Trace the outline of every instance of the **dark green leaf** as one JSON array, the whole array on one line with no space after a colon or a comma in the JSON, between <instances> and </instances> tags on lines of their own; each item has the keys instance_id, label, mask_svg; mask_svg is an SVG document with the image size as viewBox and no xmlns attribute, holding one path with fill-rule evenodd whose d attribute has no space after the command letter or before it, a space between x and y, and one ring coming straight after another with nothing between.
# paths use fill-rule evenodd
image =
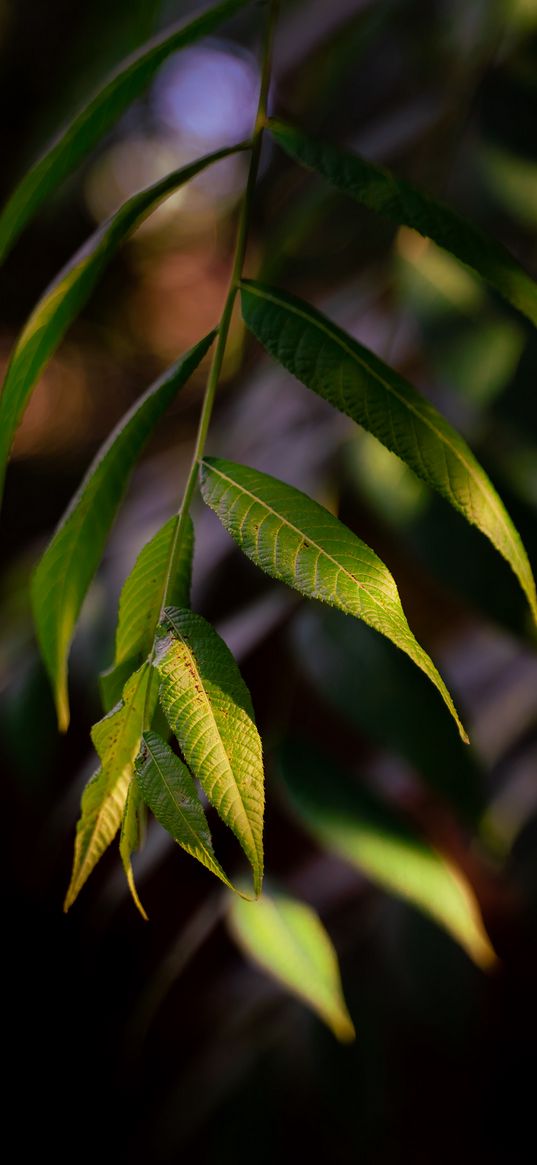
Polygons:
<instances>
[{"instance_id":1,"label":"dark green leaf","mask_svg":"<svg viewBox=\"0 0 537 1165\"><path fill-rule=\"evenodd\" d=\"M406 463L419 477L436 490L487 537L512 567L526 595L534 617L537 622L537 595L530 565L522 541L492 484L463 439L432 405L417 392L404 378L308 304L274 289L247 281L242 290L243 315L248 327L273 356L308 387L363 426Z\"/></svg>"},{"instance_id":2,"label":"dark green leaf","mask_svg":"<svg viewBox=\"0 0 537 1165\"><path fill-rule=\"evenodd\" d=\"M0 216L0 263L9 251L26 224L46 198L92 149L118 119L128 106L148 84L167 57L213 31L215 27L245 4L248 0L224 0L188 23L175 26L145 46L140 52L123 62L101 90L90 100L44 155L33 166L13 193Z\"/></svg>"},{"instance_id":3,"label":"dark green leaf","mask_svg":"<svg viewBox=\"0 0 537 1165\"><path fill-rule=\"evenodd\" d=\"M60 726L65 731L69 718L67 687L67 654L76 622L85 594L101 558L107 537L136 460L155 425L177 392L197 366L215 337L213 332L187 353L135 403L98 452L37 568L32 585L32 603L40 648L54 691Z\"/></svg>"},{"instance_id":4,"label":"dark green leaf","mask_svg":"<svg viewBox=\"0 0 537 1165\"><path fill-rule=\"evenodd\" d=\"M309 137L295 128L275 120L268 124L273 137L296 161L321 174L334 186L363 205L396 223L407 226L432 240L482 277L511 304L537 325L537 284L504 247L451 208L396 177L384 168L373 164L358 155Z\"/></svg>"},{"instance_id":5,"label":"dark green leaf","mask_svg":"<svg viewBox=\"0 0 537 1165\"><path fill-rule=\"evenodd\" d=\"M447 688L431 660L412 634L403 611L394 579L386 567L373 551L328 511L301 492L272 477L247 467L213 458L204 458L201 467L201 486L204 499L246 555L271 576L287 584L308 597L315 598L363 620L388 638L410 657L438 689L456 722L462 738L467 739Z\"/></svg>"}]
</instances>

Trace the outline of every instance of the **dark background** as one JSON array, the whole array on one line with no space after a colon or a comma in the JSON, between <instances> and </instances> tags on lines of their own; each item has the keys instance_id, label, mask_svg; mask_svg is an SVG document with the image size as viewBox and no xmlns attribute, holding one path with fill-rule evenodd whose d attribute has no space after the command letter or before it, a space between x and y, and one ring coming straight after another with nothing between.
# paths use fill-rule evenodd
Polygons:
<instances>
[{"instance_id":1,"label":"dark background","mask_svg":"<svg viewBox=\"0 0 537 1165\"><path fill-rule=\"evenodd\" d=\"M537 873L537 658L524 602L507 567L479 536L374 443L267 361L234 327L209 450L258 466L315 494L375 548L395 573L411 626L441 667L470 728L472 751L459 745L444 713L403 660L366 630L275 587L237 554L211 515L196 509L195 608L214 621L240 660L265 742L268 791L266 843L268 875L317 907L336 945L357 1041L341 1048L315 1017L242 959L226 933L221 896L208 875L153 827L134 869L150 923L142 923L126 892L113 846L66 918L62 913L81 789L93 768L88 729L101 714L96 676L111 660L118 591L140 547L174 509L186 474L206 368L179 398L139 467L87 603L71 656L72 728L61 740L32 634L28 596L29 574L95 450L127 406L162 368L215 324L226 291L241 167L199 188L125 246L45 373L17 438L3 512L0 664L3 795L4 1072L9 1082L4 1139L20 1161L38 1152L60 1159L173 1163L189 1152L202 1162L294 1160L296 1156L366 1164L517 1161L533 1151ZM276 48L272 107L320 135L344 141L450 201L501 239L532 272L537 271L537 13L528 2L284 0ZM248 268L313 301L419 385L464 433L493 478L537 564L537 341L526 323L448 259L336 195L266 145L250 241ZM105 213L168 166L245 133L255 105L255 57L265 6L254 2L214 39L168 64L150 93L133 107L90 160L47 202L0 272L0 359L4 366L19 329L43 288ZM289 814L278 776L278 755L286 739L310 736L325 756L328 782L331 756L407 813L427 838L461 864L473 886L501 962L486 976L436 926L315 846ZM92 5L54 0L0 0L0 106L3 198L46 142L115 64L148 36L197 7L177 0L95 0ZM215 829L223 860L233 865L235 853Z\"/></svg>"}]
</instances>

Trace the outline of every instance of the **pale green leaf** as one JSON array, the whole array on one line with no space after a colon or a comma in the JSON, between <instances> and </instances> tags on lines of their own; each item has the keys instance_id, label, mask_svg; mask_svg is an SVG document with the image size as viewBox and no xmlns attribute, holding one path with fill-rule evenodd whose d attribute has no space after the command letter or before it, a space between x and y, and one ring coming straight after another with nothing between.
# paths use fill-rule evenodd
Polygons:
<instances>
[{"instance_id":1,"label":"pale green leaf","mask_svg":"<svg viewBox=\"0 0 537 1165\"><path fill-rule=\"evenodd\" d=\"M157 698L155 674L147 662L126 683L122 702L93 727L92 739L102 765L88 784L82 798L81 816L78 822L72 875L63 909L69 909L101 856L116 835L123 817L135 759L140 745L145 716L150 719Z\"/></svg>"},{"instance_id":2,"label":"pale green leaf","mask_svg":"<svg viewBox=\"0 0 537 1165\"><path fill-rule=\"evenodd\" d=\"M114 215L95 232L63 269L44 294L30 316L18 340L10 360L0 398L0 498L2 493L6 465L15 432L28 400L45 365L56 349L66 330L88 299L96 283L122 242L163 200L209 165L235 151L227 149L218 151L171 173L153 185L129 198Z\"/></svg>"},{"instance_id":3,"label":"pale green leaf","mask_svg":"<svg viewBox=\"0 0 537 1165\"><path fill-rule=\"evenodd\" d=\"M115 664L139 655L144 657L149 654L165 596L168 605L182 608L190 606L190 594L194 537L192 521L188 516L179 543L177 537L179 518L178 514L167 521L142 550L122 589L119 605L119 614L116 635Z\"/></svg>"},{"instance_id":4,"label":"pale green leaf","mask_svg":"<svg viewBox=\"0 0 537 1165\"><path fill-rule=\"evenodd\" d=\"M145 832L145 825L146 809L141 790L136 779L132 779L129 785L126 803L121 824L120 837L120 854L128 885L134 902L140 914L147 921L148 917L137 892L131 861L132 854L141 848Z\"/></svg>"},{"instance_id":5,"label":"pale green leaf","mask_svg":"<svg viewBox=\"0 0 537 1165\"><path fill-rule=\"evenodd\" d=\"M478 274L510 303L537 325L537 284L504 247L454 210L406 182L396 178L390 171L372 163L358 155L309 137L296 128L275 120L268 123L272 135L288 154L298 162L319 173L340 191L352 197L367 208L384 216L397 224L409 227L432 240Z\"/></svg>"},{"instance_id":6,"label":"pale green leaf","mask_svg":"<svg viewBox=\"0 0 537 1165\"><path fill-rule=\"evenodd\" d=\"M394 579L387 568L372 550L328 511L301 492L278 480L248 467L214 458L204 458L201 467L201 485L203 497L245 554L272 577L287 584L306 596L318 599L364 621L389 639L410 657L438 689L455 720L462 738L467 739L448 690L430 658L412 634L403 611Z\"/></svg>"},{"instance_id":7,"label":"pale green leaf","mask_svg":"<svg viewBox=\"0 0 537 1165\"><path fill-rule=\"evenodd\" d=\"M134 466L155 425L177 392L197 366L213 340L213 332L188 352L134 404L99 450L38 566L32 582L32 604L40 649L53 686L60 727L65 730L69 719L67 687L67 655L75 626L86 591L99 564L107 537Z\"/></svg>"},{"instance_id":8,"label":"pale green leaf","mask_svg":"<svg viewBox=\"0 0 537 1165\"><path fill-rule=\"evenodd\" d=\"M418 836L399 814L339 770L333 761L320 755L318 749L304 743L293 742L286 745L280 757L280 766L290 800L304 826L308 828L321 845L359 868L373 881L389 892L407 901L431 917L453 937L479 966L487 969L497 960L484 928L478 904L472 889L462 873Z\"/></svg>"},{"instance_id":9,"label":"pale green leaf","mask_svg":"<svg viewBox=\"0 0 537 1165\"><path fill-rule=\"evenodd\" d=\"M274 357L308 387L367 429L486 536L512 567L527 597L534 617L537 622L537 595L530 565L522 541L492 484L464 440L434 407L413 388L404 378L308 304L275 289L248 281L243 285L242 296L243 315L248 327Z\"/></svg>"},{"instance_id":10,"label":"pale green leaf","mask_svg":"<svg viewBox=\"0 0 537 1165\"><path fill-rule=\"evenodd\" d=\"M264 894L255 904L236 899L231 903L228 918L231 931L242 950L267 972L313 1009L341 1041L348 1042L355 1038L354 1027L344 1000L336 952L329 937L316 912L306 904L281 893Z\"/></svg>"},{"instance_id":11,"label":"pale green leaf","mask_svg":"<svg viewBox=\"0 0 537 1165\"><path fill-rule=\"evenodd\" d=\"M25 226L45 199L93 148L119 118L128 106L149 83L167 57L213 31L220 23L245 4L248 0L224 0L189 22L174 26L143 47L141 51L122 62L100 91L89 100L75 118L27 173L13 193L0 216L0 262L4 258Z\"/></svg>"},{"instance_id":12,"label":"pale green leaf","mask_svg":"<svg viewBox=\"0 0 537 1165\"><path fill-rule=\"evenodd\" d=\"M187 610L167 607L157 643L156 662L161 681L160 700L169 725L176 736L188 766L224 822L234 833L252 867L255 893L260 893L263 869L263 844L262 840L264 796L262 751L250 697L233 656L223 641L205 619Z\"/></svg>"},{"instance_id":13,"label":"pale green leaf","mask_svg":"<svg viewBox=\"0 0 537 1165\"><path fill-rule=\"evenodd\" d=\"M136 762L136 782L140 787L144 800L157 820L182 848L201 863L231 889L232 885L218 861L214 852L209 826L194 782L188 769L163 740L155 732L148 732L143 735L141 750Z\"/></svg>"}]
</instances>

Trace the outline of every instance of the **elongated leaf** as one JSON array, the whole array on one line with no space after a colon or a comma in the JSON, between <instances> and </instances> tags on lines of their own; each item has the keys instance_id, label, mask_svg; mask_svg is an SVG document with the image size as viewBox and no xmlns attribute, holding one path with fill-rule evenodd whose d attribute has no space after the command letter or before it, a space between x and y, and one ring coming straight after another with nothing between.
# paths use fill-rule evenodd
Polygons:
<instances>
[{"instance_id":1,"label":"elongated leaf","mask_svg":"<svg viewBox=\"0 0 537 1165\"><path fill-rule=\"evenodd\" d=\"M406 225L432 240L478 274L512 305L537 325L537 284L504 247L454 210L406 182L396 178L389 170L369 162L361 156L309 137L296 128L275 120L268 124L273 137L295 161L319 173L335 187L368 208L401 225Z\"/></svg>"},{"instance_id":2,"label":"elongated leaf","mask_svg":"<svg viewBox=\"0 0 537 1165\"><path fill-rule=\"evenodd\" d=\"M177 392L197 366L214 339L214 333L206 337L186 354L136 402L99 450L38 566L32 584L32 603L40 649L53 686L60 728L66 730L69 720L67 685L67 654L74 629L85 594L101 558L106 540L135 463L155 425Z\"/></svg>"},{"instance_id":3,"label":"elongated leaf","mask_svg":"<svg viewBox=\"0 0 537 1165\"><path fill-rule=\"evenodd\" d=\"M120 839L120 854L128 885L134 902L139 912L146 921L149 919L141 902L136 888L132 866L131 857L141 846L145 830L145 818L147 811L138 782L134 779L130 780L125 808L121 824Z\"/></svg>"},{"instance_id":4,"label":"elongated leaf","mask_svg":"<svg viewBox=\"0 0 537 1165\"><path fill-rule=\"evenodd\" d=\"M82 798L81 816L78 823L72 876L65 901L64 910L69 909L99 859L118 831L122 820L136 755L139 749L144 723L144 714L150 717L156 701L156 688L154 670L146 663L131 677L126 686L122 703L95 725L92 731L92 738L102 766L88 784Z\"/></svg>"},{"instance_id":5,"label":"elongated leaf","mask_svg":"<svg viewBox=\"0 0 537 1165\"><path fill-rule=\"evenodd\" d=\"M270 476L239 464L212 458L204 458L201 467L201 486L204 499L246 555L271 576L287 584L308 597L316 598L364 621L389 639L409 656L437 687L455 720L462 738L467 739L448 690L430 658L412 634L403 611L394 579L386 567L373 551L328 511L301 492Z\"/></svg>"},{"instance_id":6,"label":"elongated leaf","mask_svg":"<svg viewBox=\"0 0 537 1165\"><path fill-rule=\"evenodd\" d=\"M359 787L329 759L321 756L319 750L303 743L289 742L281 753L280 766L290 800L301 821L322 845L365 872L372 881L429 915L455 939L478 965L484 968L492 965L496 958L484 929L478 905L471 888L461 873L415 834L399 815L368 791Z\"/></svg>"},{"instance_id":7,"label":"elongated leaf","mask_svg":"<svg viewBox=\"0 0 537 1165\"><path fill-rule=\"evenodd\" d=\"M336 952L326 931L315 911L304 903L282 894L265 894L254 904L235 899L231 904L228 917L232 934L244 952L292 993L307 1003L321 1018L341 1041L348 1042L355 1038L354 1028L344 1000Z\"/></svg>"},{"instance_id":8,"label":"elongated leaf","mask_svg":"<svg viewBox=\"0 0 537 1165\"><path fill-rule=\"evenodd\" d=\"M194 782L188 769L156 733L149 732L144 734L140 753L136 763L136 779L145 801L155 817L180 846L199 861L231 889L232 885L216 858L206 817Z\"/></svg>"},{"instance_id":9,"label":"elongated leaf","mask_svg":"<svg viewBox=\"0 0 537 1165\"><path fill-rule=\"evenodd\" d=\"M235 150L218 151L172 173L150 187L134 195L102 226L97 230L76 254L49 287L31 314L18 340L10 361L0 398L0 498L2 493L6 466L15 431L41 372L60 342L66 330L86 302L96 283L121 243L165 198L209 165Z\"/></svg>"},{"instance_id":10,"label":"elongated leaf","mask_svg":"<svg viewBox=\"0 0 537 1165\"><path fill-rule=\"evenodd\" d=\"M419 477L436 490L487 537L512 567L526 595L534 617L537 622L537 595L530 565L522 541L492 484L463 439L432 405L426 400L400 375L305 302L273 289L249 281L244 284L242 295L243 314L248 327L274 357L308 387L363 426L406 463Z\"/></svg>"},{"instance_id":11,"label":"elongated leaf","mask_svg":"<svg viewBox=\"0 0 537 1165\"><path fill-rule=\"evenodd\" d=\"M150 652L167 588L167 605L183 608L190 606L190 594L194 537L192 520L187 518L180 544L176 544L176 535L179 519L175 516L168 520L142 550L121 591L116 639L115 663L119 664L139 654L145 657Z\"/></svg>"},{"instance_id":12,"label":"elongated leaf","mask_svg":"<svg viewBox=\"0 0 537 1165\"><path fill-rule=\"evenodd\" d=\"M27 223L45 199L93 148L119 118L128 106L149 83L160 66L168 56L210 33L224 20L245 4L248 0L224 0L189 22L174 26L156 39L146 44L142 50L122 63L105 85L84 107L71 123L27 173L12 195L0 216L0 263L6 255Z\"/></svg>"},{"instance_id":13,"label":"elongated leaf","mask_svg":"<svg viewBox=\"0 0 537 1165\"><path fill-rule=\"evenodd\" d=\"M161 679L160 700L170 727L176 736L188 766L224 822L235 834L252 867L256 896L260 892L263 869L262 835L264 799L262 750L249 693L229 649L206 620L187 610L167 608L157 645L156 664Z\"/></svg>"}]
</instances>

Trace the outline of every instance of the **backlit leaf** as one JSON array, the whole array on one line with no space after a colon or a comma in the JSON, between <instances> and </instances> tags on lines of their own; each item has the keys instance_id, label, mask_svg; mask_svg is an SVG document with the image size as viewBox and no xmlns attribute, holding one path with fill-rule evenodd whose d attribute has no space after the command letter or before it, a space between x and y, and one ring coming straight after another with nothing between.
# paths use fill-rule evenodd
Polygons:
<instances>
[{"instance_id":1,"label":"backlit leaf","mask_svg":"<svg viewBox=\"0 0 537 1165\"><path fill-rule=\"evenodd\" d=\"M160 700L169 725L176 736L188 766L224 822L233 831L252 867L256 896L260 892L263 869L263 847L262 840L264 796L262 751L250 697L233 656L223 641L204 618L187 610L167 607L157 643L156 664L161 679Z\"/></svg>"},{"instance_id":2,"label":"backlit leaf","mask_svg":"<svg viewBox=\"0 0 537 1165\"><path fill-rule=\"evenodd\" d=\"M336 952L326 931L315 911L304 903L280 893L265 894L255 903L235 899L231 904L228 918L232 934L244 952L292 993L308 1004L330 1028L339 1040L346 1042L354 1040L355 1032L343 995Z\"/></svg>"},{"instance_id":3,"label":"backlit leaf","mask_svg":"<svg viewBox=\"0 0 537 1165\"><path fill-rule=\"evenodd\" d=\"M537 595L530 565L520 537L492 484L463 439L432 405L415 390L404 378L308 304L272 288L248 281L243 285L242 296L243 316L249 328L275 359L312 390L359 423L406 463L419 477L436 490L487 537L512 567L526 595L534 617L537 622Z\"/></svg>"},{"instance_id":4,"label":"backlit leaf","mask_svg":"<svg viewBox=\"0 0 537 1165\"><path fill-rule=\"evenodd\" d=\"M287 584L308 597L315 598L363 620L403 650L437 687L455 720L463 740L467 739L447 688L431 660L412 634L403 611L394 579L385 565L369 547L324 508L301 492L274 478L250 468L216 458L204 458L201 467L201 486L204 499L246 555L271 576Z\"/></svg>"},{"instance_id":5,"label":"backlit leaf","mask_svg":"<svg viewBox=\"0 0 537 1165\"><path fill-rule=\"evenodd\" d=\"M177 392L197 366L213 340L214 333L206 337L186 354L134 404L99 450L38 566L32 584L32 601L37 634L43 658L53 686L60 727L65 731L69 720L67 688L67 654L84 596L100 561L108 534L137 459L157 422Z\"/></svg>"},{"instance_id":6,"label":"backlit leaf","mask_svg":"<svg viewBox=\"0 0 537 1165\"><path fill-rule=\"evenodd\" d=\"M177 515L167 521L142 550L122 589L119 605L119 614L116 635L115 664L140 654L145 657L150 651L166 591L168 605L184 608L190 606L190 595L194 534L192 520L187 516L180 543L176 539L179 519Z\"/></svg>"},{"instance_id":7,"label":"backlit leaf","mask_svg":"<svg viewBox=\"0 0 537 1165\"><path fill-rule=\"evenodd\" d=\"M136 887L132 868L131 857L141 846L145 831L145 818L147 811L137 780L131 779L128 790L126 803L121 824L120 839L120 855L131 894L135 904L143 918L147 921L148 917L139 897Z\"/></svg>"}]
</instances>

